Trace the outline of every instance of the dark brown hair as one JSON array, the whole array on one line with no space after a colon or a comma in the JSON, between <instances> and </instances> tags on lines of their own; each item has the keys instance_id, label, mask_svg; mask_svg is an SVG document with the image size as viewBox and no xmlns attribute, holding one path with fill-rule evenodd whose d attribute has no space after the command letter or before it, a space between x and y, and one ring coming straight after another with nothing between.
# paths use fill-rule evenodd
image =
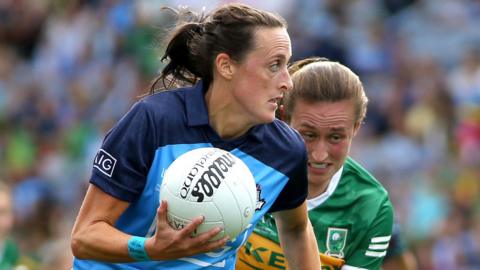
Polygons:
<instances>
[{"instance_id":1,"label":"dark brown hair","mask_svg":"<svg viewBox=\"0 0 480 270\"><path fill-rule=\"evenodd\" d=\"M162 81L164 89L186 85L191 85L202 79L205 85L209 85L213 79L213 67L216 56L220 53L227 53L234 61L241 62L247 54L254 46L254 32L257 27L287 27L286 21L281 16L268 12L259 10L243 4L228 4L217 9L208 15L198 15L189 10L177 10L166 8L176 14L178 22L167 42L166 50L161 60L168 62L161 72L160 76L156 78L150 89L150 93L156 92L158 81Z\"/></svg>"}]
</instances>

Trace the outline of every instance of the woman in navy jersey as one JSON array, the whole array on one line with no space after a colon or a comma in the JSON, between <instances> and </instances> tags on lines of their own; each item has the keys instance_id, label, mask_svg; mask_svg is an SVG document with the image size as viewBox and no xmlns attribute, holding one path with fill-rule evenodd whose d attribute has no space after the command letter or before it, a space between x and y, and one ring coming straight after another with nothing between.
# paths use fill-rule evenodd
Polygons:
<instances>
[{"instance_id":1,"label":"woman in navy jersey","mask_svg":"<svg viewBox=\"0 0 480 270\"><path fill-rule=\"evenodd\" d=\"M307 196L306 150L300 135L275 117L275 112L284 93L293 87L286 65L291 57L291 45L285 22L280 16L240 4L229 4L214 10L211 14L199 17L187 10L176 11L179 18L189 19L179 23L170 36L163 59L167 64L151 88L151 94L137 102L107 134L95 158L89 187L72 232L72 250L75 257L73 269L234 269L237 249L243 244L260 218L267 213L273 213L276 220L282 245L292 269L321 269L316 241L308 219L305 200ZM217 227L195 237L191 234L203 221L201 215L181 230L173 230L167 221L168 204L163 201L159 188L162 182L162 172L181 154L200 147L216 147L229 151L244 161L254 176L257 188L257 207L249 228L234 239L210 240L223 230Z\"/></svg>"}]
</instances>

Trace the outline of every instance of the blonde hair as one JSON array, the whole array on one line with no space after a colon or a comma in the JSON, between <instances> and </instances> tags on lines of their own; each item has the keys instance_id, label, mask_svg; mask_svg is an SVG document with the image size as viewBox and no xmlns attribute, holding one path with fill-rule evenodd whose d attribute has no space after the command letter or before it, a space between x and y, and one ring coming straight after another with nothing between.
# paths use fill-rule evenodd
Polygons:
<instances>
[{"instance_id":1,"label":"blonde hair","mask_svg":"<svg viewBox=\"0 0 480 270\"><path fill-rule=\"evenodd\" d=\"M337 62L331 61L325 58L313 57L295 62L288 68L293 82L293 90L286 93L283 100L286 120L290 120L291 114L294 109L298 99L308 102L334 102L346 100L353 100L355 107L355 122L360 122L365 118L367 110L368 99L365 93L363 85L358 76L349 68Z\"/></svg>"}]
</instances>

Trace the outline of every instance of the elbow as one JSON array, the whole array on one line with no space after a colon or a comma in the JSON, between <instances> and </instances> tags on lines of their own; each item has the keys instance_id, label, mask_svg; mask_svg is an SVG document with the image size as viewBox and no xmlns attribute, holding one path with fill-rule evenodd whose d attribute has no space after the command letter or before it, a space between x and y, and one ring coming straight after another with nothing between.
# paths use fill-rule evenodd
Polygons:
<instances>
[{"instance_id":1,"label":"elbow","mask_svg":"<svg viewBox=\"0 0 480 270\"><path fill-rule=\"evenodd\" d=\"M73 256L78 259L87 259L86 252L86 250L84 242L79 234L80 233L72 233L71 237L71 241L70 246Z\"/></svg>"},{"instance_id":2,"label":"elbow","mask_svg":"<svg viewBox=\"0 0 480 270\"><path fill-rule=\"evenodd\" d=\"M310 229L311 225L309 220L307 219L305 220L299 220L295 222L291 222L286 224L282 224L283 226L283 230L294 233L301 233L306 231Z\"/></svg>"}]
</instances>

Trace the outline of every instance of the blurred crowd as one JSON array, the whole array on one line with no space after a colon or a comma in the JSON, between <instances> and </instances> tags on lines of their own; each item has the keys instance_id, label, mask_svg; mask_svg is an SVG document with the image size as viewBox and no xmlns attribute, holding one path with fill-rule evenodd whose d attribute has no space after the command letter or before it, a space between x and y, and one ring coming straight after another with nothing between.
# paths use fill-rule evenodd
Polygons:
<instances>
[{"instance_id":1,"label":"blurred crowd","mask_svg":"<svg viewBox=\"0 0 480 270\"><path fill-rule=\"evenodd\" d=\"M279 13L287 19L293 47L293 60L312 55L327 57L349 66L362 78L370 102L366 120L353 145L352 156L371 171L388 189L407 243L419 261L420 269L480 269L480 0L303 0L251 1L241 2ZM200 12L230 1L158 0L34 0L1 0L0 5L0 179L11 189L13 222L10 227L0 221L0 247L6 236L15 242L22 264L18 269L70 269L69 235L89 179L93 158L105 134L112 126L147 89L161 66L162 39L165 27L171 26L172 18L159 8L164 5L175 7L186 5Z\"/></svg>"}]
</instances>

